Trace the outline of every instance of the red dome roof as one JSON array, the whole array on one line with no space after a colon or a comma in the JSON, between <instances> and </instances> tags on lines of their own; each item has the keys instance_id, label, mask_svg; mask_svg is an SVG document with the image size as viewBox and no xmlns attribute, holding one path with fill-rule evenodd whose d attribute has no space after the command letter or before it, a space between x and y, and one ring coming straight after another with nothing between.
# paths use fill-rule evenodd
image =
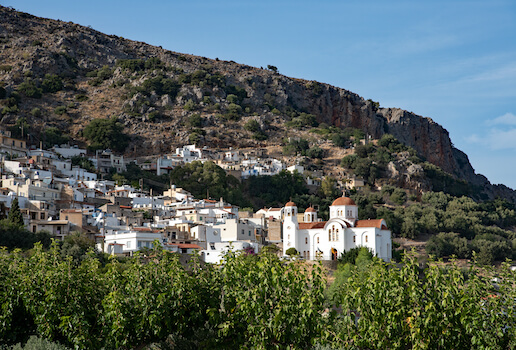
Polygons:
<instances>
[{"instance_id":1,"label":"red dome roof","mask_svg":"<svg viewBox=\"0 0 516 350\"><path fill-rule=\"evenodd\" d=\"M356 206L356 204L351 198L347 197L338 197L332 204L332 206L340 206L351 205Z\"/></svg>"},{"instance_id":2,"label":"red dome roof","mask_svg":"<svg viewBox=\"0 0 516 350\"><path fill-rule=\"evenodd\" d=\"M297 206L296 205L294 202L290 201L286 203L285 207Z\"/></svg>"},{"instance_id":3,"label":"red dome roof","mask_svg":"<svg viewBox=\"0 0 516 350\"><path fill-rule=\"evenodd\" d=\"M305 212L305 213L309 212L308 213L312 212L316 212L316 210L314 208L310 207L306 209Z\"/></svg>"}]
</instances>

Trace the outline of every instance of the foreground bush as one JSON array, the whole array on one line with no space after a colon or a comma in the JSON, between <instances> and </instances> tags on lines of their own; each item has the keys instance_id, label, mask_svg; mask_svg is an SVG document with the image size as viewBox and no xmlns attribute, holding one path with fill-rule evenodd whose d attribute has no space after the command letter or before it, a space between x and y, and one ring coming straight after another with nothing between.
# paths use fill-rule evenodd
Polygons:
<instances>
[{"instance_id":1,"label":"foreground bush","mask_svg":"<svg viewBox=\"0 0 516 350\"><path fill-rule=\"evenodd\" d=\"M283 265L275 255L243 256L229 255L221 269L201 265L198 257L193 257L188 267L179 264L178 256L154 248L148 261L137 256L126 263L113 259L103 268L93 253L78 264L69 257L62 259L58 246L55 242L48 252L37 243L32 255L26 259L19 250L11 254L4 250L0 254L0 343L18 343L32 334L72 348L89 349L129 349L153 342L177 339L188 344L191 337L197 337L194 343L201 348L238 348L243 346L256 348L285 347L306 348L320 334L324 284L319 268L309 272L297 264ZM210 334L202 342L198 334Z\"/></svg>"}]
</instances>

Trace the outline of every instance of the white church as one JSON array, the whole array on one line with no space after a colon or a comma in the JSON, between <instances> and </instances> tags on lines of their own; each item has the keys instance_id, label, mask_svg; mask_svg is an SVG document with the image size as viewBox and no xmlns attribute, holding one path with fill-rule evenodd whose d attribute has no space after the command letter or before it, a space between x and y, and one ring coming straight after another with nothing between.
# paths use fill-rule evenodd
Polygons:
<instances>
[{"instance_id":1,"label":"white church","mask_svg":"<svg viewBox=\"0 0 516 350\"><path fill-rule=\"evenodd\" d=\"M317 217L317 211L310 207L304 213L304 222L298 222L298 209L294 202L288 202L283 209L284 220L283 225L283 255L290 248L294 248L306 259L336 260L344 252L357 247L368 247L374 255L388 262L392 256L391 232L388 228L384 219L368 220L358 220L358 207L352 199L347 197L340 197L333 202L329 209L330 217L328 221L319 221Z\"/></svg>"}]
</instances>

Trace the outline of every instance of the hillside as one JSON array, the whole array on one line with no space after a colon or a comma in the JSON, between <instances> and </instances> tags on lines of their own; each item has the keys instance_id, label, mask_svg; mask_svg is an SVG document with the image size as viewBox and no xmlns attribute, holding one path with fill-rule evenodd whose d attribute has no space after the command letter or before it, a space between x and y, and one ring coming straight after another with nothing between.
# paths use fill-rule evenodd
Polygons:
<instances>
[{"instance_id":1,"label":"hillside","mask_svg":"<svg viewBox=\"0 0 516 350\"><path fill-rule=\"evenodd\" d=\"M516 192L502 185L491 185L486 178L475 173L466 155L454 147L446 130L432 120L401 109L380 108L376 103L344 89L317 82L286 77L278 73L276 67L270 66L266 69L168 51L161 48L103 33L69 22L40 18L0 6L0 90L1 126L18 132L31 143L50 142L49 130L88 146L83 130L90 120L115 116L131 139L125 153L129 156L170 153L175 147L191 142L212 147L260 147L278 148L288 136L305 138L327 150L328 162L338 166L337 154L345 154L329 144L323 134L310 132L312 128L328 130L332 125L340 129L358 128L373 139L379 139L386 133L394 135L399 141L415 150L419 157L460 179L465 179L472 184L478 198L493 198L500 196L516 202Z\"/></svg>"}]
</instances>

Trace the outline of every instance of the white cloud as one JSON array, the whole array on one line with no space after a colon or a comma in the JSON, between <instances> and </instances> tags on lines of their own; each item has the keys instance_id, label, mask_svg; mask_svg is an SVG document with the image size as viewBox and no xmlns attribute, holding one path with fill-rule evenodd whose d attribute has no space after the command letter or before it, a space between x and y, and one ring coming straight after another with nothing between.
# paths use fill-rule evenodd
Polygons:
<instances>
[{"instance_id":1,"label":"white cloud","mask_svg":"<svg viewBox=\"0 0 516 350\"><path fill-rule=\"evenodd\" d=\"M494 119L485 122L489 125L516 125L516 115L515 115L511 113L507 113L503 115Z\"/></svg>"},{"instance_id":2,"label":"white cloud","mask_svg":"<svg viewBox=\"0 0 516 350\"><path fill-rule=\"evenodd\" d=\"M470 143L483 145L492 150L516 150L516 128L504 129L493 128L486 132L485 134L481 135L474 134L466 138L466 141Z\"/></svg>"}]
</instances>

